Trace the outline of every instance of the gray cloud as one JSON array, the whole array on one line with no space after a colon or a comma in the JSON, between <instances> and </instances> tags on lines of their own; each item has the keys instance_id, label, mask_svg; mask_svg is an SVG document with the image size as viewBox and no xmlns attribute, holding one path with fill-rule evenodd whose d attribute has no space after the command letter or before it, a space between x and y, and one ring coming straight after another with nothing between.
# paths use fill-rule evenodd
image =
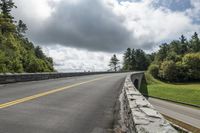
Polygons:
<instances>
[{"instance_id":1,"label":"gray cloud","mask_svg":"<svg viewBox=\"0 0 200 133\"><path fill-rule=\"evenodd\" d=\"M32 0L15 0L18 8L14 13L16 17L22 19L29 26L28 37L37 44L45 46L52 46L57 44L69 47L85 49L92 51L118 52L124 51L127 47L136 48L141 48L147 50L151 49L164 40L169 40L178 38L182 34L193 32L195 29L199 29L199 25L194 25L191 20L191 18L184 12L175 12L161 8L151 7L153 0L146 1L146 0L60 0L59 2L56 0L42 0L38 1ZM189 14L193 14L193 12L198 12L197 7L196 10L188 10ZM106 5L103 1L108 1Z\"/></svg>"},{"instance_id":2,"label":"gray cloud","mask_svg":"<svg viewBox=\"0 0 200 133\"><path fill-rule=\"evenodd\" d=\"M98 0L85 0L74 4L70 4L64 1L63 1L56 6L55 11L52 16L45 20L44 25L38 30L33 30L36 32L31 32L31 36L37 43L44 44L59 44L67 46L82 48L91 50L112 52L115 51L120 51L131 45L133 39L130 32L122 25L122 19L114 14L111 10L106 7Z\"/></svg>"}]
</instances>

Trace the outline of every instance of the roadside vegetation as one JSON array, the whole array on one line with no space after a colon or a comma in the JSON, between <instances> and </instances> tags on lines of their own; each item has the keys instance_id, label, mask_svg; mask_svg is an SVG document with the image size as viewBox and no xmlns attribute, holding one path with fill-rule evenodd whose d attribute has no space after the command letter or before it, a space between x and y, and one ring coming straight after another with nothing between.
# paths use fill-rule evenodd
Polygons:
<instances>
[{"instance_id":1,"label":"roadside vegetation","mask_svg":"<svg viewBox=\"0 0 200 133\"><path fill-rule=\"evenodd\" d=\"M155 79L152 75L147 72L145 74L147 84L146 88L144 88L145 84L141 89L142 89L142 93L146 95L156 97L170 100L180 102L196 105L200 106L200 83L168 83ZM147 92L148 90L148 93L145 92ZM147 88L147 91L146 90Z\"/></svg>"},{"instance_id":2,"label":"roadside vegetation","mask_svg":"<svg viewBox=\"0 0 200 133\"><path fill-rule=\"evenodd\" d=\"M125 51L124 55L122 71L146 71L146 80L143 81L141 93L147 95L156 97L185 103L192 104L200 106L200 40L196 31L188 40L183 34L178 40L174 40L169 43L164 43L159 46L159 50L155 53L147 54L141 49L133 49L129 48Z\"/></svg>"},{"instance_id":3,"label":"roadside vegetation","mask_svg":"<svg viewBox=\"0 0 200 133\"><path fill-rule=\"evenodd\" d=\"M42 47L36 46L26 38L25 34L28 28L27 29L26 23L25 25L21 19L17 22L15 21L13 16L11 15L11 11L13 8L17 8L12 0L1 0L0 3L0 73L7 73L5 72L13 73L32 72L30 73L39 72L50 72L54 71L52 58L46 56L43 52L41 48Z\"/></svg>"},{"instance_id":4,"label":"roadside vegetation","mask_svg":"<svg viewBox=\"0 0 200 133\"><path fill-rule=\"evenodd\" d=\"M151 64L149 68L150 75L151 73L154 78L155 78L168 82L199 82L200 80L200 40L197 33L195 32L189 40L188 40L182 35L179 40L175 40L168 44L166 43L162 45L161 45L159 50L155 55L154 60Z\"/></svg>"},{"instance_id":5,"label":"roadside vegetation","mask_svg":"<svg viewBox=\"0 0 200 133\"><path fill-rule=\"evenodd\" d=\"M169 43L170 44L164 43L166 44L161 45L159 51L156 53L153 61L149 67L146 73L148 95L160 98L168 99L173 101L184 102L182 103L192 104L200 106L200 40L196 31L188 41L182 34L179 40L175 40Z\"/></svg>"}]
</instances>

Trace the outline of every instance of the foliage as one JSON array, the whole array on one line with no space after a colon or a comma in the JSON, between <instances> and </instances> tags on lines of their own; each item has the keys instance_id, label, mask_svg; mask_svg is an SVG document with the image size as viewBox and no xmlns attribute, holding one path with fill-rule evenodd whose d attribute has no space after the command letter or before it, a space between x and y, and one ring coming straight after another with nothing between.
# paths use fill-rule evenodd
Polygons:
<instances>
[{"instance_id":1,"label":"foliage","mask_svg":"<svg viewBox=\"0 0 200 133\"><path fill-rule=\"evenodd\" d=\"M124 69L130 71L128 70L132 70L132 62L133 64L132 60L133 58L132 51L129 47L126 52L124 54L124 62L123 67Z\"/></svg>"},{"instance_id":2,"label":"foliage","mask_svg":"<svg viewBox=\"0 0 200 133\"><path fill-rule=\"evenodd\" d=\"M166 99L174 101L182 102L190 104L199 105L200 105L200 87L199 89L200 83L190 83L174 84L166 83L156 79L150 74L147 72L146 71L145 75L147 83L148 96L152 96ZM143 92L142 90L141 92ZM145 92L144 94L146 94Z\"/></svg>"},{"instance_id":3,"label":"foliage","mask_svg":"<svg viewBox=\"0 0 200 133\"><path fill-rule=\"evenodd\" d=\"M109 67L110 65L111 69L115 71L116 72L119 67L119 61L116 56L115 53L112 58L111 56Z\"/></svg>"},{"instance_id":4,"label":"foliage","mask_svg":"<svg viewBox=\"0 0 200 133\"><path fill-rule=\"evenodd\" d=\"M52 58L46 56L42 51L40 47L34 47L34 45L26 38L24 36L27 29L26 24L25 25L21 19L16 26L14 22L13 23L13 18L10 13L12 8L16 7L12 1L13 0L1 0L0 5L1 12L0 15L0 73L10 72L12 73L17 72L21 73L22 72L49 72L54 71Z\"/></svg>"},{"instance_id":5,"label":"foliage","mask_svg":"<svg viewBox=\"0 0 200 133\"><path fill-rule=\"evenodd\" d=\"M12 8L16 8L16 7L13 1L11 0L1 0L0 3L0 8L2 12L3 16L3 18L5 18L10 19L11 23L13 18L14 20L14 17L12 17L11 13L10 13L12 9Z\"/></svg>"},{"instance_id":6,"label":"foliage","mask_svg":"<svg viewBox=\"0 0 200 133\"><path fill-rule=\"evenodd\" d=\"M18 24L16 28L17 32L19 36L23 37L26 32L27 29L28 31L27 25L26 27L26 23L25 25L21 19L20 21L19 19Z\"/></svg>"},{"instance_id":7,"label":"foliage","mask_svg":"<svg viewBox=\"0 0 200 133\"><path fill-rule=\"evenodd\" d=\"M155 64L151 64L148 69L149 73L154 77L157 77L159 72L159 66Z\"/></svg>"},{"instance_id":8,"label":"foliage","mask_svg":"<svg viewBox=\"0 0 200 133\"><path fill-rule=\"evenodd\" d=\"M174 82L200 81L200 40L196 31L189 41L182 35L179 40L175 40L168 44L166 43L160 45L160 49L158 51L155 55L155 59L154 59L153 63L157 65L158 67L159 72L157 74L151 71L154 71L151 69L157 69L155 68L149 67L149 70L152 75L156 78L161 79L165 81Z\"/></svg>"},{"instance_id":9,"label":"foliage","mask_svg":"<svg viewBox=\"0 0 200 133\"><path fill-rule=\"evenodd\" d=\"M170 60L171 61L166 61L162 62L161 67L160 65L159 76L161 79L164 79L168 81L172 81L176 80L177 76L176 78L176 67L175 62L174 62Z\"/></svg>"},{"instance_id":10,"label":"foliage","mask_svg":"<svg viewBox=\"0 0 200 133\"><path fill-rule=\"evenodd\" d=\"M125 51L124 55L123 64L123 70L129 71L138 70L146 70L148 67L152 59L153 57L154 59L153 55L147 55L144 51L140 49L135 49L137 50L133 49L132 50L129 48Z\"/></svg>"},{"instance_id":11,"label":"foliage","mask_svg":"<svg viewBox=\"0 0 200 133\"><path fill-rule=\"evenodd\" d=\"M198 53L194 53L186 54L183 58L183 63L188 70L187 73L189 79L192 80L200 80L200 52Z\"/></svg>"}]
</instances>

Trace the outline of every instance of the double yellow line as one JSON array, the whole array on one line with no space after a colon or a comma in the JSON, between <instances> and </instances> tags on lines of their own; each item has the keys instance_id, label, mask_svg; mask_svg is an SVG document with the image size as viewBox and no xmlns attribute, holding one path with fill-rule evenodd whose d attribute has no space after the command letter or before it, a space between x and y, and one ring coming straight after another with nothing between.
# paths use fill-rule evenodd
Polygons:
<instances>
[{"instance_id":1,"label":"double yellow line","mask_svg":"<svg viewBox=\"0 0 200 133\"><path fill-rule=\"evenodd\" d=\"M58 88L48 91L41 93L26 97L12 101L6 103L0 104L0 109L1 109L11 106L21 103L35 99L41 97L51 94L65 90L66 90L73 87L80 86L80 85L92 82L103 79L110 77L111 76L105 76L107 77L102 77L91 80L86 81L74 84L67 86L63 86L65 87Z\"/></svg>"}]
</instances>

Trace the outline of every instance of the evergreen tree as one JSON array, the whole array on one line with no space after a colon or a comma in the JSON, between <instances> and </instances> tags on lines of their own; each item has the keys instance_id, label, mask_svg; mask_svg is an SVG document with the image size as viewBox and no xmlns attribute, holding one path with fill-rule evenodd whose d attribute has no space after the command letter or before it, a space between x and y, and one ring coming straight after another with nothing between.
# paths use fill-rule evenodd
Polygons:
<instances>
[{"instance_id":1,"label":"evergreen tree","mask_svg":"<svg viewBox=\"0 0 200 133\"><path fill-rule=\"evenodd\" d=\"M13 1L11 0L1 0L0 5L1 10L3 15L3 18L11 19L9 21L13 22L14 17L12 17L11 13L10 13L12 9L12 8L16 8L16 7Z\"/></svg>"},{"instance_id":2,"label":"evergreen tree","mask_svg":"<svg viewBox=\"0 0 200 133\"><path fill-rule=\"evenodd\" d=\"M13 18L11 14L12 13L10 13L12 9L12 8L16 8L16 7L13 1L11 0L1 0L0 3L1 14L0 15L0 30L2 34L5 34L7 32L11 32L15 31L15 25L13 23L14 16Z\"/></svg>"},{"instance_id":3,"label":"evergreen tree","mask_svg":"<svg viewBox=\"0 0 200 133\"><path fill-rule=\"evenodd\" d=\"M184 35L181 35L180 40L182 44L186 43L187 40Z\"/></svg>"},{"instance_id":4,"label":"evergreen tree","mask_svg":"<svg viewBox=\"0 0 200 133\"><path fill-rule=\"evenodd\" d=\"M179 45L178 50L178 54L181 54L182 55L188 52L188 42L185 36L183 35L181 35L180 39L180 43L178 40L178 47Z\"/></svg>"},{"instance_id":5,"label":"evergreen tree","mask_svg":"<svg viewBox=\"0 0 200 133\"><path fill-rule=\"evenodd\" d=\"M110 64L109 65L113 71L114 69L115 73L119 67L119 61L116 56L115 53L112 58L110 60Z\"/></svg>"},{"instance_id":6,"label":"evergreen tree","mask_svg":"<svg viewBox=\"0 0 200 133\"><path fill-rule=\"evenodd\" d=\"M157 54L156 59L157 62L163 61L166 57L169 51L169 45L166 43L163 44L158 47L160 48Z\"/></svg>"},{"instance_id":7,"label":"evergreen tree","mask_svg":"<svg viewBox=\"0 0 200 133\"><path fill-rule=\"evenodd\" d=\"M29 38L24 38L24 35L27 29L26 23L25 25L21 19L16 26L12 19L14 19L10 13L12 8L16 7L12 1L13 0L1 0L0 3L0 7L1 11L0 16L0 73L11 72L11 73L18 72L50 72L54 71L52 58L48 57L45 55L40 47L34 47L33 43L32 43L27 39Z\"/></svg>"},{"instance_id":8,"label":"evergreen tree","mask_svg":"<svg viewBox=\"0 0 200 133\"><path fill-rule=\"evenodd\" d=\"M124 57L123 68L125 70L129 70L127 71L132 70L132 63L131 65L132 59L132 52L130 48L127 48L127 49L124 54L124 55L123 59Z\"/></svg>"},{"instance_id":9,"label":"evergreen tree","mask_svg":"<svg viewBox=\"0 0 200 133\"><path fill-rule=\"evenodd\" d=\"M17 32L19 36L23 37L26 32L28 29L26 25L27 24L24 24L22 20L19 20L18 23L17 28Z\"/></svg>"},{"instance_id":10,"label":"evergreen tree","mask_svg":"<svg viewBox=\"0 0 200 133\"><path fill-rule=\"evenodd\" d=\"M135 53L135 49L132 49L131 58L131 62L130 60L131 68L130 66L131 69L129 70L133 70L132 71L136 69L136 60Z\"/></svg>"},{"instance_id":11,"label":"evergreen tree","mask_svg":"<svg viewBox=\"0 0 200 133\"><path fill-rule=\"evenodd\" d=\"M193 36L192 37L191 41L190 42L190 48L191 52L200 52L200 40L197 33L195 32Z\"/></svg>"},{"instance_id":12,"label":"evergreen tree","mask_svg":"<svg viewBox=\"0 0 200 133\"><path fill-rule=\"evenodd\" d=\"M200 79L200 75L199 77L200 71L199 65L200 55L200 40L196 31L188 42L184 35L180 36L180 40L174 40L168 44L161 45L159 51L157 52L155 57L156 61L154 61L152 67L149 67L149 71L154 77L159 78L163 80L177 82L195 81L199 81Z\"/></svg>"},{"instance_id":13,"label":"evergreen tree","mask_svg":"<svg viewBox=\"0 0 200 133\"><path fill-rule=\"evenodd\" d=\"M146 70L149 64L148 65L148 61L146 55L144 51L140 49L136 49L135 54L135 61L136 65L135 68L137 70Z\"/></svg>"},{"instance_id":14,"label":"evergreen tree","mask_svg":"<svg viewBox=\"0 0 200 133\"><path fill-rule=\"evenodd\" d=\"M40 59L44 59L45 57L45 56L40 46L37 46L35 49L35 55Z\"/></svg>"},{"instance_id":15,"label":"evergreen tree","mask_svg":"<svg viewBox=\"0 0 200 133\"><path fill-rule=\"evenodd\" d=\"M151 59L152 57L151 56L146 54L143 50L139 49L135 49L137 50L133 49L132 50L129 48L125 51L124 56L123 70L129 71L140 70L146 70L149 65L150 61L151 63Z\"/></svg>"}]
</instances>

